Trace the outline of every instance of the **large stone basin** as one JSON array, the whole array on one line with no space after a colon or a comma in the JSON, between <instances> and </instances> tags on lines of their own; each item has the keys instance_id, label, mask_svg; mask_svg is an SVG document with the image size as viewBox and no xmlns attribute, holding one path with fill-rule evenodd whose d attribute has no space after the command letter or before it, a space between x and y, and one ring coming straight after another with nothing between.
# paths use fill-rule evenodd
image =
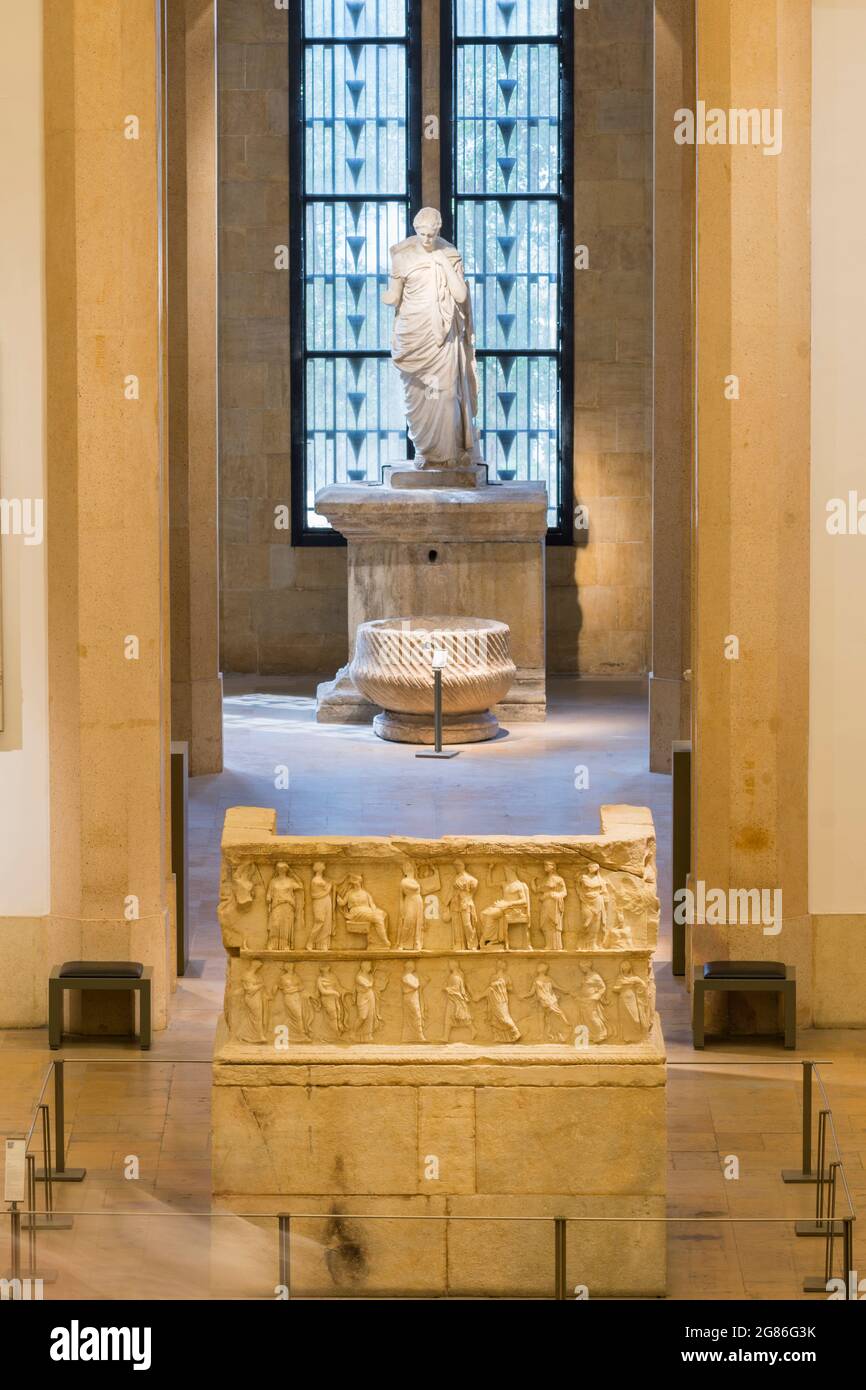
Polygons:
<instances>
[{"instance_id":1,"label":"large stone basin","mask_svg":"<svg viewBox=\"0 0 866 1390\"><path fill-rule=\"evenodd\" d=\"M443 743L479 742L495 737L500 726L492 710L506 695L517 673L510 655L510 633L508 625L492 619L437 617L373 620L359 625L350 673L358 689L384 711L373 721L377 735L391 741L428 744L434 740L434 678L432 662L433 649L444 650L448 657L442 672L443 718Z\"/></svg>"}]
</instances>

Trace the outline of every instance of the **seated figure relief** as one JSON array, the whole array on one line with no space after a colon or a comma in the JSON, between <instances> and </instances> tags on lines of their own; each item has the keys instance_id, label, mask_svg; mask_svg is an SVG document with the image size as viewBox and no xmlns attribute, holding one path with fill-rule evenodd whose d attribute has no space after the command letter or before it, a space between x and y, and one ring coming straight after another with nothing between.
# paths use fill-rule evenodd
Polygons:
<instances>
[{"instance_id":1,"label":"seated figure relief","mask_svg":"<svg viewBox=\"0 0 866 1390\"><path fill-rule=\"evenodd\" d=\"M233 845L222 861L218 915L230 961L223 1014L229 1042L247 1049L348 1048L369 1046L607 1048L640 1046L650 1038L655 1021L655 983L651 963L659 910L653 839L625 834L593 840L503 840L501 845L478 838L455 844L408 841L302 841L304 853L295 852L287 836L266 855L258 842L249 854Z\"/></svg>"}]
</instances>

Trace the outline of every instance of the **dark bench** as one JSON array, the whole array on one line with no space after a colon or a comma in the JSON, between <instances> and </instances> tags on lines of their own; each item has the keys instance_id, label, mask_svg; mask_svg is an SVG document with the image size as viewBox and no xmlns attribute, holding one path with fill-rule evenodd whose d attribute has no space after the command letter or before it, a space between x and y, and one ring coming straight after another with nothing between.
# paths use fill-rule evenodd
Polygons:
<instances>
[{"instance_id":1,"label":"dark bench","mask_svg":"<svg viewBox=\"0 0 866 1390\"><path fill-rule=\"evenodd\" d=\"M787 1049L796 1049L796 967L773 961L723 961L711 961L702 966L696 966L693 989L693 1042L696 1049L704 1049L704 1001L707 990L734 992L745 991L782 993L784 1009L784 1044Z\"/></svg>"},{"instance_id":2,"label":"dark bench","mask_svg":"<svg viewBox=\"0 0 866 1390\"><path fill-rule=\"evenodd\" d=\"M142 1050L149 1050L151 1043L151 1005L152 967L133 962L73 961L52 968L49 979L48 996L48 1015L49 1047L53 1050L60 1049L63 1030L63 994L65 990L122 990L138 992L140 1004L140 1045Z\"/></svg>"}]
</instances>

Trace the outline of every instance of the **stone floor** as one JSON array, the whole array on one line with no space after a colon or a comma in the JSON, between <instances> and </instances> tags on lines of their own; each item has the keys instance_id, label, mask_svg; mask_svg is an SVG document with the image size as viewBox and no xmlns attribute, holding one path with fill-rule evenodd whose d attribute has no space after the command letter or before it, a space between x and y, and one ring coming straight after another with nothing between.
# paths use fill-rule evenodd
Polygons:
<instances>
[{"instance_id":1,"label":"stone floor","mask_svg":"<svg viewBox=\"0 0 866 1390\"><path fill-rule=\"evenodd\" d=\"M827 1058L823 1071L854 1204L866 1216L866 1033L801 1031L799 1052L786 1054L775 1040L716 1043L699 1055L691 1047L685 984L671 975L669 941L670 779L646 772L646 692L640 684L552 682L550 717L545 725L519 725L494 743L467 748L449 762L416 761L410 748L378 742L369 729L315 725L312 681L226 682L226 771L190 784L192 944L190 972L179 982L169 1029L158 1035L149 1058L125 1043L70 1043L61 1055L67 1057L67 1164L88 1169L84 1183L56 1186L58 1208L77 1212L73 1229L38 1235L39 1264L59 1274L45 1296L206 1298L211 1289L258 1287L269 1297L276 1282L276 1235L271 1222L209 1216L209 1061L223 984L223 955L215 919L220 826L227 805L276 806L281 833L572 833L597 830L600 803L650 804L658 830L664 937L658 958L659 1002L670 1059L669 1257L671 1298L797 1298L803 1276L823 1269L823 1242L794 1238L791 1222L810 1213L813 1188L783 1185L779 1173L800 1160L798 1057ZM50 1058L44 1030L0 1032L0 1135L25 1129ZM0 1216L0 1251L7 1262L8 1218ZM575 768L588 768L589 789L575 790ZM228 1269L213 1253L227 1243L233 1250ZM274 790L281 766L289 769L288 790ZM730 1158L739 1160L739 1178L724 1177ZM133 1158L139 1166L136 1180L123 1176ZM219 1221L223 1239L213 1241L210 1220ZM303 1276L304 1241L294 1264Z\"/></svg>"}]
</instances>

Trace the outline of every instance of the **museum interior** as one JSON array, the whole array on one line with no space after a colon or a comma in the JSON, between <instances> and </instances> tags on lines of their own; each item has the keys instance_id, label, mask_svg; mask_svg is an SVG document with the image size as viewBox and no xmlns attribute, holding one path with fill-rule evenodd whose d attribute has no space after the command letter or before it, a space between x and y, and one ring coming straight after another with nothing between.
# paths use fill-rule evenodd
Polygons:
<instances>
[{"instance_id":1,"label":"museum interior","mask_svg":"<svg viewBox=\"0 0 866 1390\"><path fill-rule=\"evenodd\" d=\"M79 1300L512 1299L815 1301L858 1298L858 1217L866 1217L866 490L866 212L861 149L865 0L0 0L0 521L0 1102L3 1296Z\"/></svg>"}]
</instances>

